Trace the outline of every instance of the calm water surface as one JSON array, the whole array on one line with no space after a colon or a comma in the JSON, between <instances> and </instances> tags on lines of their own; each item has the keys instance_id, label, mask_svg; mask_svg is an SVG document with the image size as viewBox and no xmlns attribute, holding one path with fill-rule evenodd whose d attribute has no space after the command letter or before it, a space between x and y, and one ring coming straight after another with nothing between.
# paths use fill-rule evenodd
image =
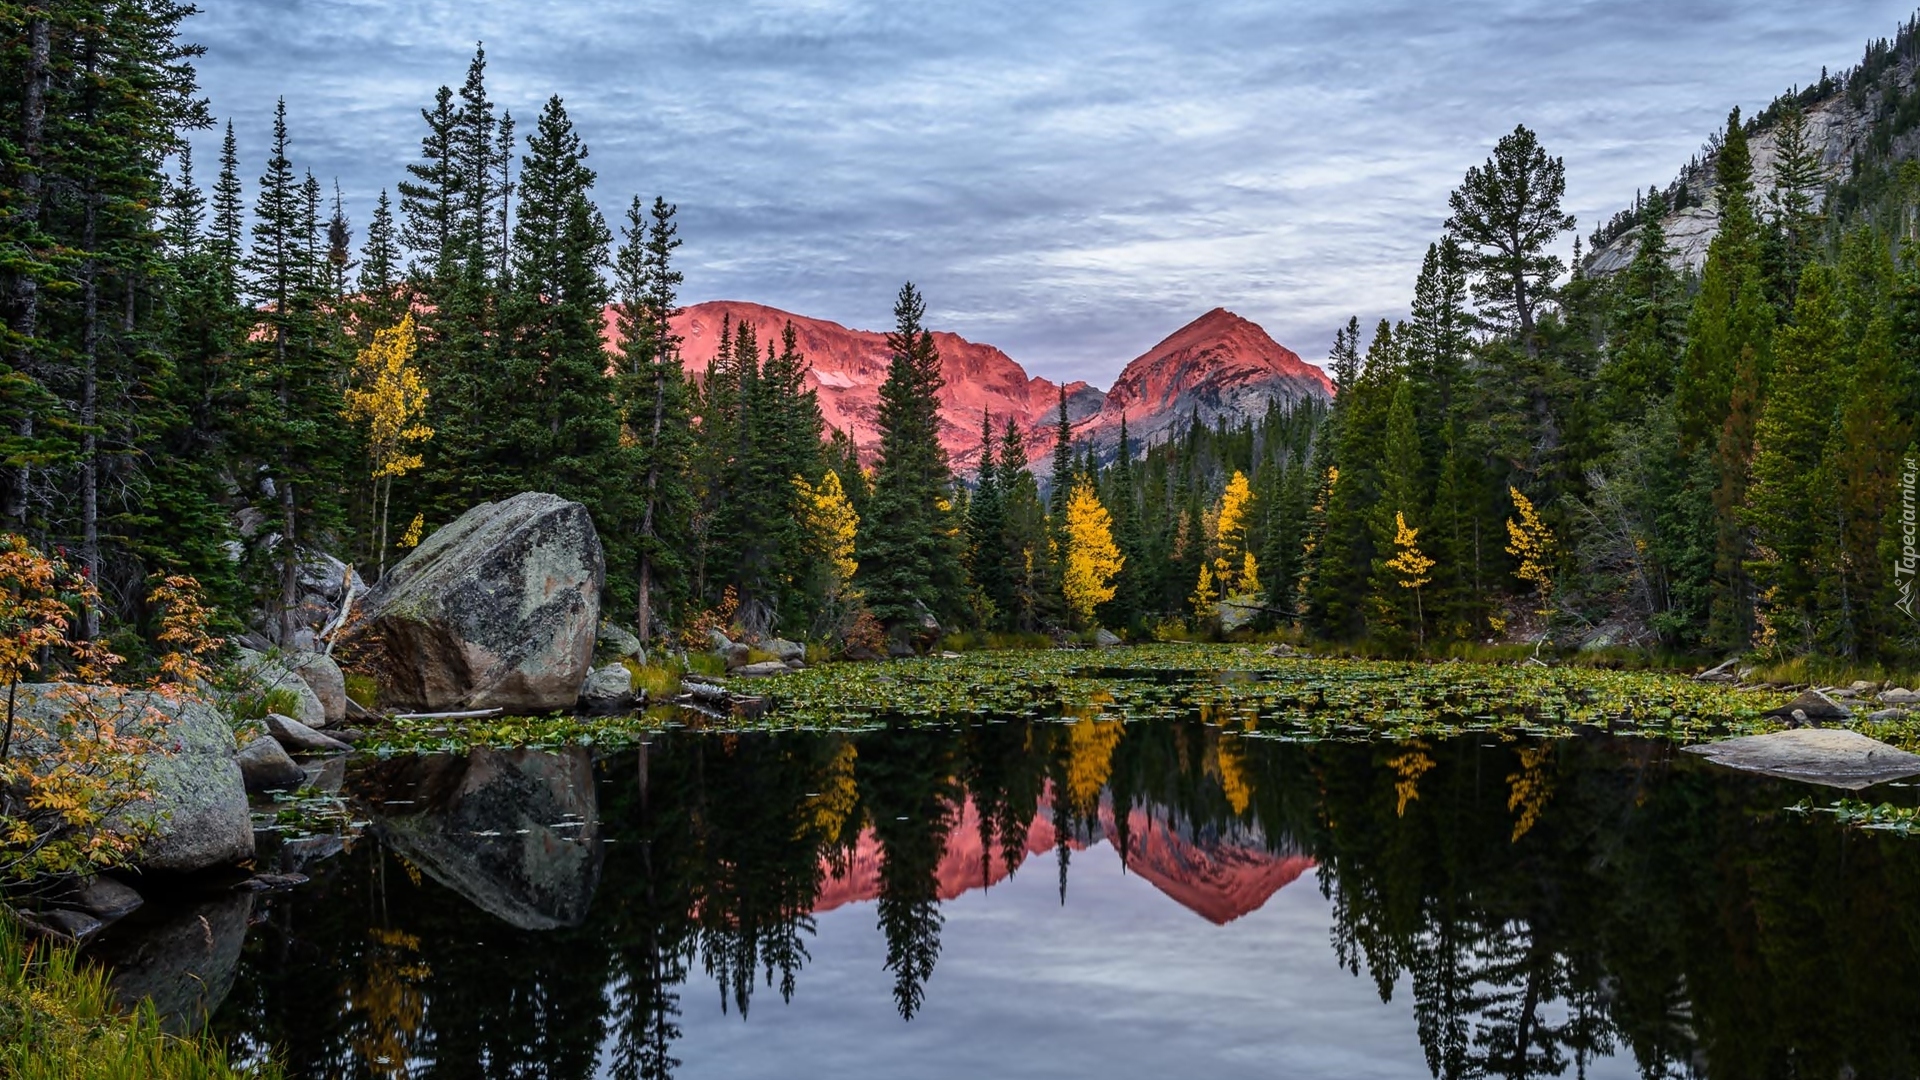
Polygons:
<instances>
[{"instance_id":1,"label":"calm water surface","mask_svg":"<svg viewBox=\"0 0 1920 1080\"><path fill-rule=\"evenodd\" d=\"M262 864L312 875L296 890L152 905L99 947L129 993L150 994L184 1026L199 1014L244 1056L273 1048L300 1077L1301 1077L1646 1076L1910 1078L1920 1073L1920 840L1847 830L1787 806L1834 793L1728 774L1651 741L1597 736L1547 743L1478 737L1412 743L1302 744L1245 737L1199 723L1079 721L819 734L671 735L621 755L488 751L365 763L342 776L348 836L263 837ZM1912 803L1912 789L1882 788L1868 796Z\"/></svg>"}]
</instances>

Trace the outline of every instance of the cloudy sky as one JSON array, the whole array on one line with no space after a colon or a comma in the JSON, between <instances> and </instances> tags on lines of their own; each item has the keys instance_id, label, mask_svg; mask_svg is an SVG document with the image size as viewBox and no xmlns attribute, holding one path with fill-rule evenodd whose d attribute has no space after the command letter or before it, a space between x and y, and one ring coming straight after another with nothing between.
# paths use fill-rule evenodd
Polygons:
<instances>
[{"instance_id":1,"label":"cloudy sky","mask_svg":"<svg viewBox=\"0 0 1920 1080\"><path fill-rule=\"evenodd\" d=\"M705 0L203 0L187 34L209 48L199 70L216 114L235 121L248 177L259 174L274 97L287 97L296 164L342 185L357 225L418 149L422 108L442 82L458 86L477 40L486 43L492 97L530 125L546 96L560 93L588 144L609 218L633 196L661 194L681 207L686 300L747 299L868 329L885 325L900 281L919 283L937 326L1001 346L1034 373L1108 383L1126 361L1210 307L1227 306L1310 359L1322 358L1337 324L1402 314L1420 256L1444 221L1446 194L1500 135L1525 122L1568 167L1568 205L1586 234L1645 184L1667 181L1735 104L1752 110L1790 86L1854 63L1868 37L1890 34L1911 7L1858 0L1509 0L1168 3L1155 0L957 0ZM215 135L196 148L210 162Z\"/></svg>"}]
</instances>

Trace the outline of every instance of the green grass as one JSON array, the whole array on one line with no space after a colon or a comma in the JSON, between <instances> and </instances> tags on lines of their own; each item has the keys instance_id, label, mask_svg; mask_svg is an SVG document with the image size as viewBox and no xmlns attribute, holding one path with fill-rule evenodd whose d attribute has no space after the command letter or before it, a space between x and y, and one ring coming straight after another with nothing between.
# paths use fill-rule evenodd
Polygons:
<instances>
[{"instance_id":1,"label":"green grass","mask_svg":"<svg viewBox=\"0 0 1920 1080\"><path fill-rule=\"evenodd\" d=\"M378 681L373 675L349 672L344 674L345 690L346 696L360 706L370 711L378 711Z\"/></svg>"},{"instance_id":2,"label":"green grass","mask_svg":"<svg viewBox=\"0 0 1920 1080\"><path fill-rule=\"evenodd\" d=\"M633 659L622 661L632 675L631 688L636 691L644 691L649 702L658 702L668 700L680 693L682 678L686 671L684 665L671 661L660 663L645 664Z\"/></svg>"},{"instance_id":3,"label":"green grass","mask_svg":"<svg viewBox=\"0 0 1920 1080\"><path fill-rule=\"evenodd\" d=\"M163 1033L150 1003L128 1015L117 1010L103 970L80 964L73 950L39 942L28 942L12 920L0 916L0 1075L18 1080L226 1080L233 1077L278 1078L278 1068L241 1069L230 1066L222 1050L209 1038L176 1038Z\"/></svg>"},{"instance_id":4,"label":"green grass","mask_svg":"<svg viewBox=\"0 0 1920 1080\"><path fill-rule=\"evenodd\" d=\"M1888 683L1909 688L1914 686L1915 673L1910 669L1896 670L1878 663L1860 663L1834 658L1801 656L1755 664L1751 679L1787 685L1799 684L1846 687L1857 681L1865 681L1876 684Z\"/></svg>"}]
</instances>

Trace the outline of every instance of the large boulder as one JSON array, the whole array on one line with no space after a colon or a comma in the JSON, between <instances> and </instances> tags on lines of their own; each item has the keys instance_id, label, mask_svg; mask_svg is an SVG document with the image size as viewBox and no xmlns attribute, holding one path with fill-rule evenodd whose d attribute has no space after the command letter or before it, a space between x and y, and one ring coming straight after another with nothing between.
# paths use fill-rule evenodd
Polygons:
<instances>
[{"instance_id":1,"label":"large boulder","mask_svg":"<svg viewBox=\"0 0 1920 1080\"><path fill-rule=\"evenodd\" d=\"M293 652L284 654L262 653L242 646L238 650L237 669L245 678L247 685L244 692L251 696L263 696L270 693L282 693L289 698L284 703L294 718L310 726L324 726L329 722L327 706L306 678L296 671L292 661L297 657L311 657L317 654ZM344 681L341 682L341 696L344 702Z\"/></svg>"},{"instance_id":2,"label":"large boulder","mask_svg":"<svg viewBox=\"0 0 1920 1080\"><path fill-rule=\"evenodd\" d=\"M295 651L284 656L284 665L303 681L322 706L322 725L343 723L347 713L347 699L343 672L331 657L319 652ZM308 726L320 726L307 719Z\"/></svg>"},{"instance_id":3,"label":"large boulder","mask_svg":"<svg viewBox=\"0 0 1920 1080\"><path fill-rule=\"evenodd\" d=\"M514 713L572 709L590 668L599 620L599 595L605 579L604 552L586 508L547 493L525 493L500 502L482 504L433 534L384 577L365 599L364 632L384 649L382 703L389 707L435 711L499 707Z\"/></svg>"},{"instance_id":4,"label":"large boulder","mask_svg":"<svg viewBox=\"0 0 1920 1080\"><path fill-rule=\"evenodd\" d=\"M254 856L254 847L245 786L235 756L234 731L223 716L205 703L148 692L61 684L21 684L14 704L20 725L50 733L80 702L109 718L122 736L146 732L163 752L144 757L139 764L142 784L150 796L115 812L119 825L154 829L134 861L146 870L183 873L236 863ZM44 760L54 747L47 735L17 732L14 754Z\"/></svg>"},{"instance_id":5,"label":"large boulder","mask_svg":"<svg viewBox=\"0 0 1920 1080\"><path fill-rule=\"evenodd\" d=\"M586 748L575 746L559 751L474 749L465 756L437 755L389 759L355 774L349 783L360 804L370 808L373 826L385 843L432 879L460 894L480 909L519 929L541 930L578 926L585 920L599 881L601 862L596 787L592 756Z\"/></svg>"}]
</instances>

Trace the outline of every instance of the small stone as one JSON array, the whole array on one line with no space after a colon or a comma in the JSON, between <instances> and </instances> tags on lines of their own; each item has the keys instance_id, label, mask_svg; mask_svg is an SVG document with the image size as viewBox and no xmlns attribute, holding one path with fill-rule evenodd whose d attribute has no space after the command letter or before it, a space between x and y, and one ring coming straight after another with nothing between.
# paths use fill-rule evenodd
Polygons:
<instances>
[{"instance_id":1,"label":"small stone","mask_svg":"<svg viewBox=\"0 0 1920 1080\"><path fill-rule=\"evenodd\" d=\"M728 642L724 647L716 649L716 653L721 656L729 670L735 669L747 665L749 661L750 650L748 646L738 643Z\"/></svg>"},{"instance_id":2,"label":"small stone","mask_svg":"<svg viewBox=\"0 0 1920 1080\"><path fill-rule=\"evenodd\" d=\"M1901 687L1896 687L1882 693L1877 697L1880 703L1888 705L1909 705L1920 704L1920 693Z\"/></svg>"},{"instance_id":3,"label":"small stone","mask_svg":"<svg viewBox=\"0 0 1920 1080\"><path fill-rule=\"evenodd\" d=\"M109 877L93 876L81 881L63 902L100 920L111 921L121 918L142 906L144 900L138 892L126 884Z\"/></svg>"},{"instance_id":4,"label":"small stone","mask_svg":"<svg viewBox=\"0 0 1920 1080\"><path fill-rule=\"evenodd\" d=\"M233 886L236 891L257 892L286 889L307 883L310 879L304 873L260 873Z\"/></svg>"},{"instance_id":5,"label":"small stone","mask_svg":"<svg viewBox=\"0 0 1920 1080\"><path fill-rule=\"evenodd\" d=\"M1818 690L1809 689L1782 706L1769 711L1764 715L1782 718L1793 718L1802 723L1815 724L1846 721L1853 715L1848 708Z\"/></svg>"},{"instance_id":6,"label":"small stone","mask_svg":"<svg viewBox=\"0 0 1920 1080\"><path fill-rule=\"evenodd\" d=\"M104 924L92 915L79 911L58 909L39 913L38 923L57 934L76 942L82 941L101 930Z\"/></svg>"},{"instance_id":7,"label":"small stone","mask_svg":"<svg viewBox=\"0 0 1920 1080\"><path fill-rule=\"evenodd\" d=\"M638 658L644 654L644 646L638 637L624 628L610 622L602 622L598 629L596 644L603 652L619 658Z\"/></svg>"},{"instance_id":8,"label":"small stone","mask_svg":"<svg viewBox=\"0 0 1920 1080\"><path fill-rule=\"evenodd\" d=\"M239 765L246 790L251 793L273 790L292 790L302 786L306 777L305 772L274 737L263 736L256 739L236 755L235 761Z\"/></svg>"},{"instance_id":9,"label":"small stone","mask_svg":"<svg viewBox=\"0 0 1920 1080\"><path fill-rule=\"evenodd\" d=\"M291 753L333 753L350 752L353 748L348 744L317 731L297 720L277 714L269 714L265 719L266 726L274 738Z\"/></svg>"},{"instance_id":10,"label":"small stone","mask_svg":"<svg viewBox=\"0 0 1920 1080\"><path fill-rule=\"evenodd\" d=\"M717 629L709 629L708 636L712 649L717 653L722 653L734 644L725 633Z\"/></svg>"},{"instance_id":11,"label":"small stone","mask_svg":"<svg viewBox=\"0 0 1920 1080\"><path fill-rule=\"evenodd\" d=\"M634 700L631 674L623 664L616 663L594 670L589 674L581 691L580 699L582 710L591 715L616 715L630 709Z\"/></svg>"},{"instance_id":12,"label":"small stone","mask_svg":"<svg viewBox=\"0 0 1920 1080\"><path fill-rule=\"evenodd\" d=\"M789 669L786 664L779 661L766 661L745 665L731 672L735 676L747 678L754 678L765 677L787 673Z\"/></svg>"},{"instance_id":13,"label":"small stone","mask_svg":"<svg viewBox=\"0 0 1920 1080\"><path fill-rule=\"evenodd\" d=\"M1104 628L1100 628L1095 633L1094 641L1097 646L1104 648L1116 647L1122 644L1122 640L1110 631Z\"/></svg>"},{"instance_id":14,"label":"small stone","mask_svg":"<svg viewBox=\"0 0 1920 1080\"><path fill-rule=\"evenodd\" d=\"M1902 710L1895 708L1887 708L1868 714L1867 720L1877 722L1899 720L1907 714Z\"/></svg>"}]
</instances>

